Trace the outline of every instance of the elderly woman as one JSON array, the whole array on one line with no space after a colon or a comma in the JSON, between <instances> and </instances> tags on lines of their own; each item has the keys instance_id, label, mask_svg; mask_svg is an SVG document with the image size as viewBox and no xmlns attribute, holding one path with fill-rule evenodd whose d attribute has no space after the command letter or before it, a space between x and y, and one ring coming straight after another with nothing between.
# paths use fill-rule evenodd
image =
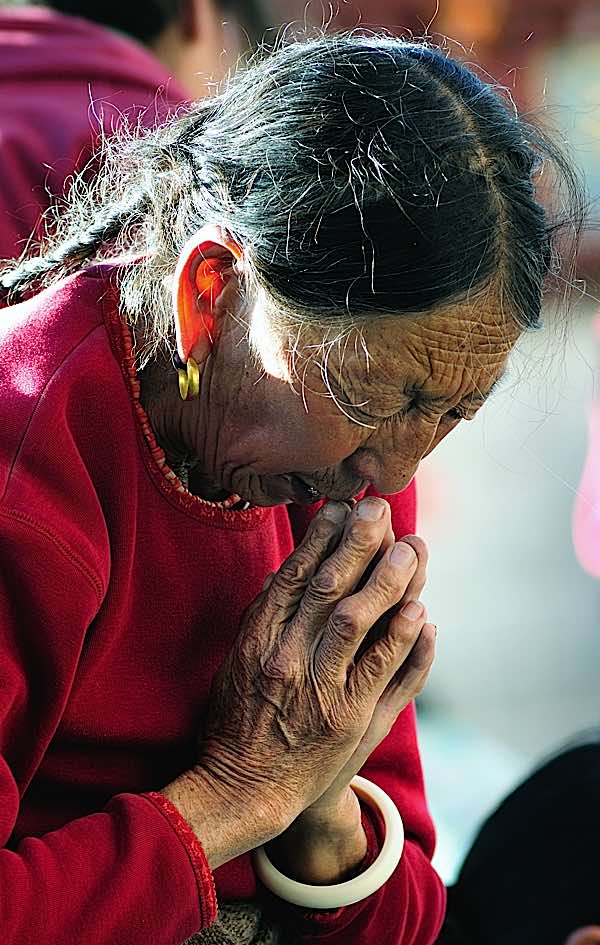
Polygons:
<instances>
[{"instance_id":1,"label":"elderly woman","mask_svg":"<svg viewBox=\"0 0 600 945\"><path fill-rule=\"evenodd\" d=\"M419 463L461 420L471 420L506 367L507 357L523 328L538 325L543 282L550 262L549 226L530 179L544 145L493 90L441 52L387 38L353 36L292 43L236 77L223 94L188 111L167 127L116 149L90 195L76 202L43 254L4 268L3 285L16 304L1 317L0 355L2 365L0 675L0 910L3 945L175 945L194 935L194 942L431 945L444 918L445 892L430 863L434 840L424 796L411 700L425 683L436 637L422 604L426 550L415 536L413 478Z\"/></svg>"}]
</instances>

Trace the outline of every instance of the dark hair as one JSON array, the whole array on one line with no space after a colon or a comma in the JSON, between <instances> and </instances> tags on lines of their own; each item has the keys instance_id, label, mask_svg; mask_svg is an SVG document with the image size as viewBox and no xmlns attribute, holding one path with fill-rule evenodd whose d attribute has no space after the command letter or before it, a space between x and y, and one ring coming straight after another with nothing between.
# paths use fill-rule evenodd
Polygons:
<instances>
[{"instance_id":1,"label":"dark hair","mask_svg":"<svg viewBox=\"0 0 600 945\"><path fill-rule=\"evenodd\" d=\"M59 12L81 17L127 34L146 44L156 39L169 25L178 21L181 17L187 0L33 0L39 5L47 6ZM240 24L247 32L251 41L257 41L261 39L267 24L262 0L215 0L216 7L225 14L233 15Z\"/></svg>"},{"instance_id":2,"label":"dark hair","mask_svg":"<svg viewBox=\"0 0 600 945\"><path fill-rule=\"evenodd\" d=\"M385 36L331 35L287 45L237 74L220 96L197 104L163 128L113 147L95 186L73 205L44 254L23 261L1 278L5 288L21 292L116 251L145 259L129 269L122 286L124 309L133 322L152 312L153 325L146 325L155 348L173 335L168 281L183 243L205 222L222 222L247 249L249 278L282 323L347 324L375 315L424 312L468 297L475 291L494 291L496 304L525 328L538 326L545 277L557 262L552 247L561 221L549 218L536 197L532 176L545 164L553 165L567 192L567 219L577 231L582 216L577 175L561 151L518 115L509 99L443 51Z\"/></svg>"}]
</instances>

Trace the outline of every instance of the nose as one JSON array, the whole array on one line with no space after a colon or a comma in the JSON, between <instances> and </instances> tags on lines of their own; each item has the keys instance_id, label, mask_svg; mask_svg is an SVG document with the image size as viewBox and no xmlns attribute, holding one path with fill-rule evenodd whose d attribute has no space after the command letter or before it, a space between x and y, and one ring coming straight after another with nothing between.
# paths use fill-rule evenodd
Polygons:
<instances>
[{"instance_id":1,"label":"nose","mask_svg":"<svg viewBox=\"0 0 600 945\"><path fill-rule=\"evenodd\" d=\"M422 420L414 423L406 422L392 438L388 433L378 433L361 449L356 452L352 458L355 471L361 478L369 480L381 494L392 494L403 490L414 476L423 457L429 454L456 424L426 421Z\"/></svg>"},{"instance_id":2,"label":"nose","mask_svg":"<svg viewBox=\"0 0 600 945\"><path fill-rule=\"evenodd\" d=\"M353 477L371 483L379 493L386 495L401 491L405 488L414 474L414 469L404 462L396 461L391 457L386 457L372 449L364 447L357 450L350 458L348 462L352 470Z\"/></svg>"}]
</instances>

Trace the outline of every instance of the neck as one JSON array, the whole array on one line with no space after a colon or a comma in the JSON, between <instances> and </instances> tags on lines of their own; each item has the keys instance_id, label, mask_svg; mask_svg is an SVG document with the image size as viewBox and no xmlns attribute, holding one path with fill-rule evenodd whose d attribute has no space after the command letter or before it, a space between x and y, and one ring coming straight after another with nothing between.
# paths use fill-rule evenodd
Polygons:
<instances>
[{"instance_id":1,"label":"neck","mask_svg":"<svg viewBox=\"0 0 600 945\"><path fill-rule=\"evenodd\" d=\"M220 501L229 495L203 471L200 457L189 448L190 431L197 428L202 408L200 401L183 402L179 395L176 375L173 367L165 358L149 363L139 375L140 387L140 401L146 413L158 444L164 450L167 464L176 474L191 493L209 501Z\"/></svg>"}]
</instances>

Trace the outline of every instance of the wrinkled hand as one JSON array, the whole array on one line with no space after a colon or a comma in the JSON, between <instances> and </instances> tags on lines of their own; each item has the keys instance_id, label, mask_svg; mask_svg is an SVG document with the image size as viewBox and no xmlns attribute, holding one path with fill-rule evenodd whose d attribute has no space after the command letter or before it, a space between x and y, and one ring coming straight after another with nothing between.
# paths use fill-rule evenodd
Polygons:
<instances>
[{"instance_id":1,"label":"wrinkled hand","mask_svg":"<svg viewBox=\"0 0 600 945\"><path fill-rule=\"evenodd\" d=\"M425 584L428 555L425 543L416 536L406 536L401 540L413 549L417 559L417 565L399 604L391 609L379 619L367 635L357 654L358 659L374 641L388 633L391 619L403 619L396 616L409 604L414 608L421 608L420 613L415 609L413 619L421 629L409 655L395 674L378 701L368 727L353 754L324 794L304 812L308 823L312 816L317 824L326 812L344 803L343 796L353 778L362 768L374 750L389 733L400 713L424 688L434 658L436 629L434 625L426 623L426 612L419 600Z\"/></svg>"},{"instance_id":2,"label":"wrinkled hand","mask_svg":"<svg viewBox=\"0 0 600 945\"><path fill-rule=\"evenodd\" d=\"M401 607L417 599L423 586L426 552L421 540L413 538L391 544L390 507L383 499L366 498L350 514L343 504L331 503L312 521L306 536L246 612L238 640L214 680L197 769L232 806L247 810L254 834L248 848L280 834L306 809L334 803L400 712L424 684L433 656L435 634L420 603L414 615ZM376 561L363 587L359 585L367 569Z\"/></svg>"}]
</instances>

